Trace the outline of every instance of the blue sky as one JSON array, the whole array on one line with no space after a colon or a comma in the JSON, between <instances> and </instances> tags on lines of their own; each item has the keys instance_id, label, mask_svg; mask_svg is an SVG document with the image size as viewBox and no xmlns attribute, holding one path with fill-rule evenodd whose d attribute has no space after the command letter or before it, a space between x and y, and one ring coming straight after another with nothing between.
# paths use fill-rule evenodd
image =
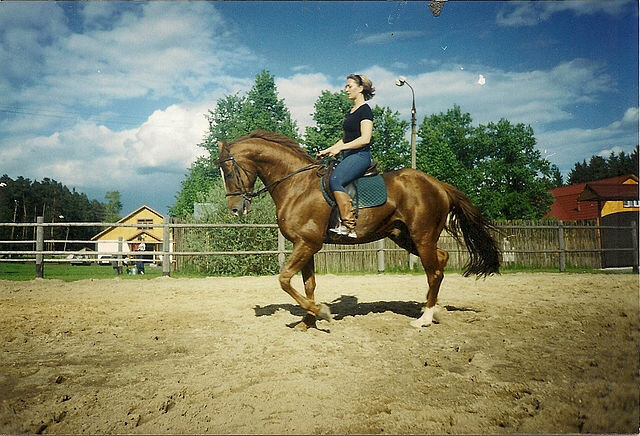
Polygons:
<instances>
[{"instance_id":1,"label":"blue sky","mask_svg":"<svg viewBox=\"0 0 640 436\"><path fill-rule=\"evenodd\" d=\"M280 98L284 98L302 133L312 122L313 105L322 90L339 91L349 73L363 73L371 77L378 92L372 103L393 108L406 120L410 118L411 90L394 86L396 76L404 74L415 89L418 120L458 104L479 125L503 118L532 125L540 151L566 175L576 163L593 155L632 150L638 142L638 2L634 0L604 1L447 1L439 18L432 15L427 1L385 2L0 2L0 173L40 180L47 176L101 201L107 191L121 191L125 214L144 203L164 214L172 203L188 166L205 151L197 146L208 128L204 115L224 95L247 91L263 68L274 74Z\"/></svg>"}]
</instances>

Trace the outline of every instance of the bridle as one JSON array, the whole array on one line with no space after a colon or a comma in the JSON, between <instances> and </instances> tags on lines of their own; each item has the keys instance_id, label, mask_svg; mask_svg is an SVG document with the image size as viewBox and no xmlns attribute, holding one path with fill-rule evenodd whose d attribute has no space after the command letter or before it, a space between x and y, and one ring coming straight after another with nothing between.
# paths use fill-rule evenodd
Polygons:
<instances>
[{"instance_id":1,"label":"bridle","mask_svg":"<svg viewBox=\"0 0 640 436\"><path fill-rule=\"evenodd\" d=\"M232 162L233 166L233 176L236 182L236 186L240 186L243 191L238 191L229 193L225 193L225 197L234 196L242 196L246 200L250 202L252 198L260 194L252 192L247 189L243 179L240 172L241 170L245 175L245 177L249 177L250 173L253 173L240 165L229 152L229 157L221 160L217 160L216 162L220 167L222 174L223 183L225 184L225 192L226 190L226 184L224 181L224 172L222 168L222 164L226 162Z\"/></svg>"},{"instance_id":2,"label":"bridle","mask_svg":"<svg viewBox=\"0 0 640 436\"><path fill-rule=\"evenodd\" d=\"M326 157L299 169L267 185L255 192L248 190L244 182L241 172L248 178L250 174L254 174L257 176L256 172L248 170L238 163L231 153L230 149L225 149L229 156L224 159L219 159L215 161L220 167L221 171L224 173L222 169L222 164L226 162L232 162L233 166L233 175L236 181L236 185L241 187L241 191L231 192L225 194L225 197L236 196L242 196L247 202L251 202L252 199L267 192L274 187L297 174L316 168L322 168L327 166L328 161L331 158ZM222 174L223 178L223 184L224 182L224 174Z\"/></svg>"}]
</instances>

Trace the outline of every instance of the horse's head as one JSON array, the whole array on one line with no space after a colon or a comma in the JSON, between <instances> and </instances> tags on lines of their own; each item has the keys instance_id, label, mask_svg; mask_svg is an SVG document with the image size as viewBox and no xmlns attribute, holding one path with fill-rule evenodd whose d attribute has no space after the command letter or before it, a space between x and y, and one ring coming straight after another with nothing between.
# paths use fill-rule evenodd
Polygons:
<instances>
[{"instance_id":1,"label":"horse's head","mask_svg":"<svg viewBox=\"0 0 640 436\"><path fill-rule=\"evenodd\" d=\"M248 214L250 207L250 203L253 196L253 189L257 176L256 172L248 169L246 164L244 165L236 160L232 154L230 148L226 143L218 142L219 156L215 163L219 165L221 170L222 178L225 188L228 208L231 214L235 216L239 216Z\"/></svg>"}]
</instances>

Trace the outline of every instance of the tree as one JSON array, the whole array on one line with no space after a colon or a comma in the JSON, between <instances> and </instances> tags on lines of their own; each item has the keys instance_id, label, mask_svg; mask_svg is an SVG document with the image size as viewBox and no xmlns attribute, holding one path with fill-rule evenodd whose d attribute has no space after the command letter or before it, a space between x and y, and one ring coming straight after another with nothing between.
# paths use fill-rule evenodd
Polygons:
<instances>
[{"instance_id":1,"label":"tree","mask_svg":"<svg viewBox=\"0 0 640 436\"><path fill-rule=\"evenodd\" d=\"M388 171L408 166L410 159L410 150L408 142L404 137L408 128L408 122L399 119L399 112L393 112L389 107L381 107L376 105L372 110L374 115L374 126L371 144L372 158L378 162L382 170ZM346 114L353 105L344 92L332 92L324 90L314 104L314 112L312 116L316 126L307 127L305 133L305 148L309 154L316 155L319 151L332 145L342 137L343 133L342 125Z\"/></svg>"},{"instance_id":2,"label":"tree","mask_svg":"<svg viewBox=\"0 0 640 436\"><path fill-rule=\"evenodd\" d=\"M418 133L419 141L416 154L416 164L417 168L437 178L442 181L453 185L467 193L471 192L472 182L471 172L475 165L475 156L471 152L471 148L473 129L471 125L471 118L469 114L462 114L459 106L456 105L445 113L435 114L425 118L419 128Z\"/></svg>"},{"instance_id":3,"label":"tree","mask_svg":"<svg viewBox=\"0 0 640 436\"><path fill-rule=\"evenodd\" d=\"M229 141L248 134L254 130L261 129L279 133L294 139L299 140L297 127L283 99L279 99L273 76L267 71L263 70L256 78L254 85L245 96L234 95L226 96L218 100L215 108L208 113L209 128L199 146L203 148L209 152L209 156L200 158L189 168L180 190L175 196L176 202L170 209L170 214L184 217L193 213L193 204L198 199L206 197L212 184L219 177L219 173L213 170L213 162L218 156L218 141Z\"/></svg>"},{"instance_id":4,"label":"tree","mask_svg":"<svg viewBox=\"0 0 640 436\"><path fill-rule=\"evenodd\" d=\"M176 196L176 201L169 211L171 216L184 217L192 215L194 203L199 202L204 202L206 195L217 179L212 176L217 172L211 166L211 161L204 157L199 157L190 167L185 179L181 183L181 189Z\"/></svg>"},{"instance_id":5,"label":"tree","mask_svg":"<svg viewBox=\"0 0 640 436\"><path fill-rule=\"evenodd\" d=\"M104 218L103 218L105 222L116 222L120 219L120 215L122 208L121 196L119 191L108 191L105 195L106 205L105 203Z\"/></svg>"},{"instance_id":6,"label":"tree","mask_svg":"<svg viewBox=\"0 0 640 436\"><path fill-rule=\"evenodd\" d=\"M240 115L246 98L240 97L236 94L223 97L218 100L217 104L214 110L209 112L208 119L210 126L208 134L200 145L211 152L213 147L217 153L217 141L228 140L244 135Z\"/></svg>"},{"instance_id":7,"label":"tree","mask_svg":"<svg viewBox=\"0 0 640 436\"><path fill-rule=\"evenodd\" d=\"M569 174L568 180L568 184L584 183L596 180L630 174L638 175L638 145L631 154L627 154L623 151L618 154L612 153L606 158L599 156L592 156L589 161L583 160L582 163L578 162L574 164L574 167Z\"/></svg>"},{"instance_id":8,"label":"tree","mask_svg":"<svg viewBox=\"0 0 640 436\"><path fill-rule=\"evenodd\" d=\"M486 154L477 160L478 164L474 173L474 184L477 188L475 193L478 200L478 205L491 219L533 219L540 218L546 214L553 201L552 197L547 191L554 186L554 169L550 162L541 157L540 151L535 148L536 141L531 127L520 123L513 126L508 120L502 119L497 123L490 123L486 126L480 125L476 130L482 133L476 136L479 147Z\"/></svg>"},{"instance_id":9,"label":"tree","mask_svg":"<svg viewBox=\"0 0 640 436\"><path fill-rule=\"evenodd\" d=\"M229 141L248 134L254 130L261 129L282 134L294 139L299 140L298 128L290 113L283 99L279 99L273 76L267 71L263 70L256 78L254 85L243 98L237 95L227 96L219 99L215 109L209 111L208 119L210 127L203 141L199 145L208 151L212 160L217 158L218 151L217 142L225 140Z\"/></svg>"},{"instance_id":10,"label":"tree","mask_svg":"<svg viewBox=\"0 0 640 436\"><path fill-rule=\"evenodd\" d=\"M405 138L409 125L408 121L400 120L398 111L393 112L389 107L381 107L376 105L373 109L374 119L374 127L371 144L372 156L373 160L377 161L383 171L389 171L406 167L410 167L411 153L409 142Z\"/></svg>"},{"instance_id":11,"label":"tree","mask_svg":"<svg viewBox=\"0 0 640 436\"><path fill-rule=\"evenodd\" d=\"M224 251L231 247L239 251L272 250L277 243L277 230L267 231L263 228L223 228L209 229L198 228L184 230L183 238L184 250L189 251ZM277 255L245 255L241 256L191 256L185 259L185 270L193 270L218 275L254 275L277 274L279 268ZM218 206L208 216L204 217L204 222L223 223L265 224L274 222L275 212L275 205L267 194L253 198L251 205L252 213L239 217L232 217L225 206L225 191L222 184L219 180L210 186L207 193L198 193L200 201L213 203Z\"/></svg>"},{"instance_id":12,"label":"tree","mask_svg":"<svg viewBox=\"0 0 640 436\"><path fill-rule=\"evenodd\" d=\"M418 131L421 141L418 151L417 167L445 182L455 185L468 195L485 216L491 219L507 219L540 218L548 211L553 199L547 191L558 183L559 170L543 157L535 147L536 141L531 127L521 124L513 125L506 119L473 128L471 116L462 112L455 104L452 110L425 118Z\"/></svg>"},{"instance_id":13,"label":"tree","mask_svg":"<svg viewBox=\"0 0 640 436\"><path fill-rule=\"evenodd\" d=\"M342 92L333 93L327 90L324 90L314 104L314 112L311 116L315 122L315 126L306 128L305 133L305 148L310 155L316 155L319 151L332 145L343 136L342 125L345 115L352 105L346 94Z\"/></svg>"},{"instance_id":14,"label":"tree","mask_svg":"<svg viewBox=\"0 0 640 436\"><path fill-rule=\"evenodd\" d=\"M256 76L256 81L254 85L248 93L244 104L241 111L241 122L245 125L246 134L256 129L261 129L282 134L292 139L299 140L298 128L296 123L291 117L290 112L283 99L279 99L273 76L267 71L264 70Z\"/></svg>"},{"instance_id":15,"label":"tree","mask_svg":"<svg viewBox=\"0 0 640 436\"><path fill-rule=\"evenodd\" d=\"M32 181L21 176L14 180L5 174L0 179L0 222L29 223L35 222L38 216L43 216L45 222L97 222L103 219L105 205L95 200L89 200L85 194L70 190L65 186L55 180L46 178L41 181ZM56 226L47 228L47 239L67 240L88 240L99 231L99 227L60 227ZM28 227L21 227L17 228L3 227L0 231L0 240L16 240L33 239L33 230ZM78 249L87 244L62 244L57 248ZM25 246L16 244L15 246L8 245L7 249L22 250Z\"/></svg>"},{"instance_id":16,"label":"tree","mask_svg":"<svg viewBox=\"0 0 640 436\"><path fill-rule=\"evenodd\" d=\"M552 188L555 188L560 187L564 185L563 178L562 174L560 172L558 167L554 164L553 166L552 164L552 177L553 181Z\"/></svg>"}]
</instances>

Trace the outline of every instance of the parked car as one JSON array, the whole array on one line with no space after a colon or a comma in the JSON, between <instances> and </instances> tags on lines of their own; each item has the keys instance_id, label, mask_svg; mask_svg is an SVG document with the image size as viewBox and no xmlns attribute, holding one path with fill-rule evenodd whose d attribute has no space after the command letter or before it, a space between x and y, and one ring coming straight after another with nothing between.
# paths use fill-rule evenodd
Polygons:
<instances>
[{"instance_id":1,"label":"parked car","mask_svg":"<svg viewBox=\"0 0 640 436\"><path fill-rule=\"evenodd\" d=\"M71 265L90 265L91 261L89 257L89 256L82 254L74 254L66 257L71 259Z\"/></svg>"},{"instance_id":2,"label":"parked car","mask_svg":"<svg viewBox=\"0 0 640 436\"><path fill-rule=\"evenodd\" d=\"M103 255L98 257L98 264L103 265L110 265L111 263L114 259L112 255Z\"/></svg>"}]
</instances>

